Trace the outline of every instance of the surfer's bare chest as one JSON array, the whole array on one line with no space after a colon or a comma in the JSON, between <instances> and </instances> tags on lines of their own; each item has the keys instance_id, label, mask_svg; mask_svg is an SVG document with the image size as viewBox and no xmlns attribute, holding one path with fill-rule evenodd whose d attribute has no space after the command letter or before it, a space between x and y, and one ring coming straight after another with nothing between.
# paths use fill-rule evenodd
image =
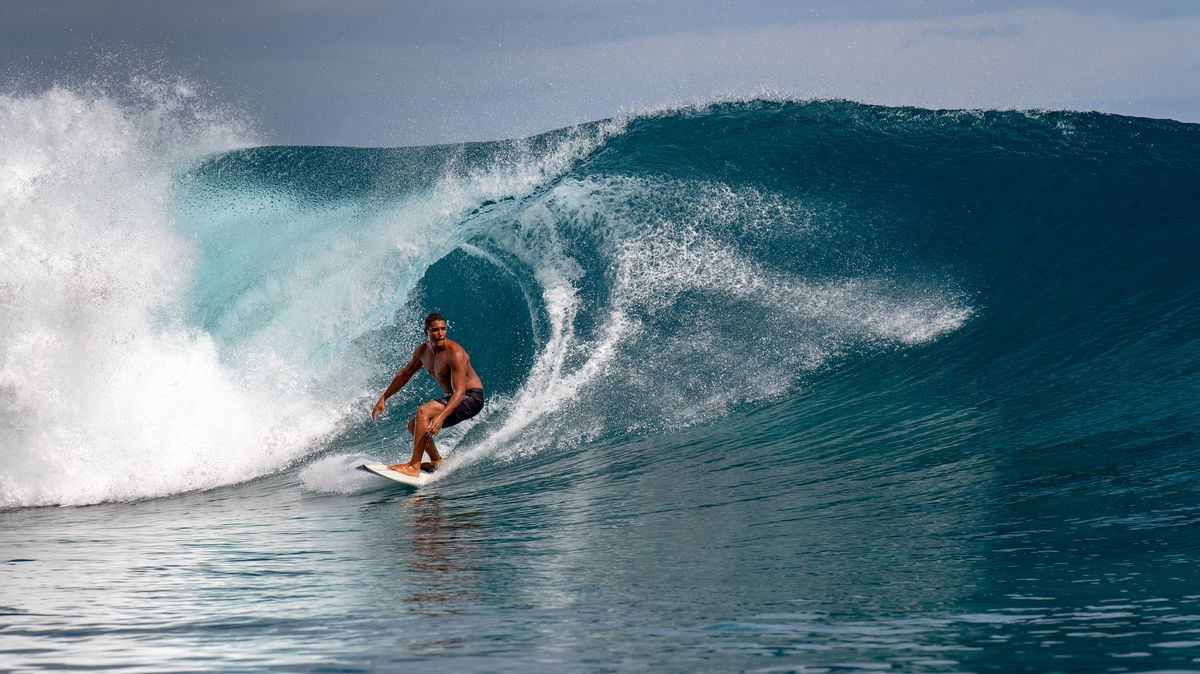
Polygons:
<instances>
[{"instance_id":1,"label":"surfer's bare chest","mask_svg":"<svg viewBox=\"0 0 1200 674\"><path fill-rule=\"evenodd\" d=\"M451 369L449 363L449 359L446 353L433 353L431 349L426 348L424 353L421 354L421 361L424 368L438 383L443 385L443 388L448 388L451 380Z\"/></svg>"}]
</instances>

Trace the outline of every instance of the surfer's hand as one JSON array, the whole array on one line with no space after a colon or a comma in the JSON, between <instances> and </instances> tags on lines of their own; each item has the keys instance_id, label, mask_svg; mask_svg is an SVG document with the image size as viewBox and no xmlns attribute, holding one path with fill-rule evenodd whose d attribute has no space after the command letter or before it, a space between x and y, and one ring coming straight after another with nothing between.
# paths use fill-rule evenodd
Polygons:
<instances>
[{"instance_id":1,"label":"surfer's hand","mask_svg":"<svg viewBox=\"0 0 1200 674\"><path fill-rule=\"evenodd\" d=\"M385 398L381 397L376 404L372 411L371 416L372 420L375 420L378 415L383 415L385 412Z\"/></svg>"},{"instance_id":2,"label":"surfer's hand","mask_svg":"<svg viewBox=\"0 0 1200 674\"><path fill-rule=\"evenodd\" d=\"M440 432L444 419L440 417L435 417L431 420L427 430L427 435L434 436Z\"/></svg>"}]
</instances>

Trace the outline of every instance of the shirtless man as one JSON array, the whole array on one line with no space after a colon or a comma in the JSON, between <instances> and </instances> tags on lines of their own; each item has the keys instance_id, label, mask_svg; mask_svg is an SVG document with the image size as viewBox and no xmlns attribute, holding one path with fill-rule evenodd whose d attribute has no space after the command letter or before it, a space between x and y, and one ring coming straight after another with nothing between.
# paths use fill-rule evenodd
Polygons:
<instances>
[{"instance_id":1,"label":"shirtless man","mask_svg":"<svg viewBox=\"0 0 1200 674\"><path fill-rule=\"evenodd\" d=\"M421 468L436 469L442 460L432 440L442 428L452 426L477 414L485 402L482 382L470 364L468 354L459 344L447 339L447 321L438 313L431 313L424 319L424 330L427 340L416 348L409 363L397 373L374 407L371 415L373 420L384 413L386 399L400 390L418 370L424 367L447 395L439 400L432 400L420 405L407 427L414 440L413 452L409 463L390 465L389 469L415 477L419 477ZM422 465L421 460L426 452L431 462Z\"/></svg>"}]
</instances>

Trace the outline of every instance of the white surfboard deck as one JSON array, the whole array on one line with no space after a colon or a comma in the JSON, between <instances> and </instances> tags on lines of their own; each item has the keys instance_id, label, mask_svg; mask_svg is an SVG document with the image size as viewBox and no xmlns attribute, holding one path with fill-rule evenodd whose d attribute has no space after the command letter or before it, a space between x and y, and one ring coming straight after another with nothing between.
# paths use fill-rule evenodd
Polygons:
<instances>
[{"instance_id":1,"label":"white surfboard deck","mask_svg":"<svg viewBox=\"0 0 1200 674\"><path fill-rule=\"evenodd\" d=\"M388 469L387 465L381 464L361 464L356 468L376 475L411 487L418 488L424 486L433 474L422 471L419 477L414 477L395 471Z\"/></svg>"}]
</instances>

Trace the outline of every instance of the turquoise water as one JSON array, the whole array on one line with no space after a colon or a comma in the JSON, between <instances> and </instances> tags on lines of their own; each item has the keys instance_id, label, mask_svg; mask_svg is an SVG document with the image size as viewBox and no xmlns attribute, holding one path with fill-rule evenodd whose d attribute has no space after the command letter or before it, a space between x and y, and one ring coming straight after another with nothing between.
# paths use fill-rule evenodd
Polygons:
<instances>
[{"instance_id":1,"label":"turquoise water","mask_svg":"<svg viewBox=\"0 0 1200 674\"><path fill-rule=\"evenodd\" d=\"M10 182L25 219L9 219L8 250L45 262L17 266L3 288L18 320L5 320L4 424L11 429L0 464L0 664L16 672L89 668L155 671L744 671L1097 672L1200 671L1200 589L1197 498L1200 211L1200 131L1196 125L1077 112L928 111L833 102L741 101L635 116L510 142L400 149L253 147L188 123L132 140L107 173L74 162L41 182ZM416 494L352 470L355 463L403 456L406 414L434 391L427 377L392 399L382 424L368 421L371 403L420 338L419 316L442 311L489 389L486 412L441 439L456 462ZM71 372L82 389L34 387L35 376ZM84 210L58 184L92 195ZM87 133L109 133L83 111Z\"/></svg>"}]
</instances>

